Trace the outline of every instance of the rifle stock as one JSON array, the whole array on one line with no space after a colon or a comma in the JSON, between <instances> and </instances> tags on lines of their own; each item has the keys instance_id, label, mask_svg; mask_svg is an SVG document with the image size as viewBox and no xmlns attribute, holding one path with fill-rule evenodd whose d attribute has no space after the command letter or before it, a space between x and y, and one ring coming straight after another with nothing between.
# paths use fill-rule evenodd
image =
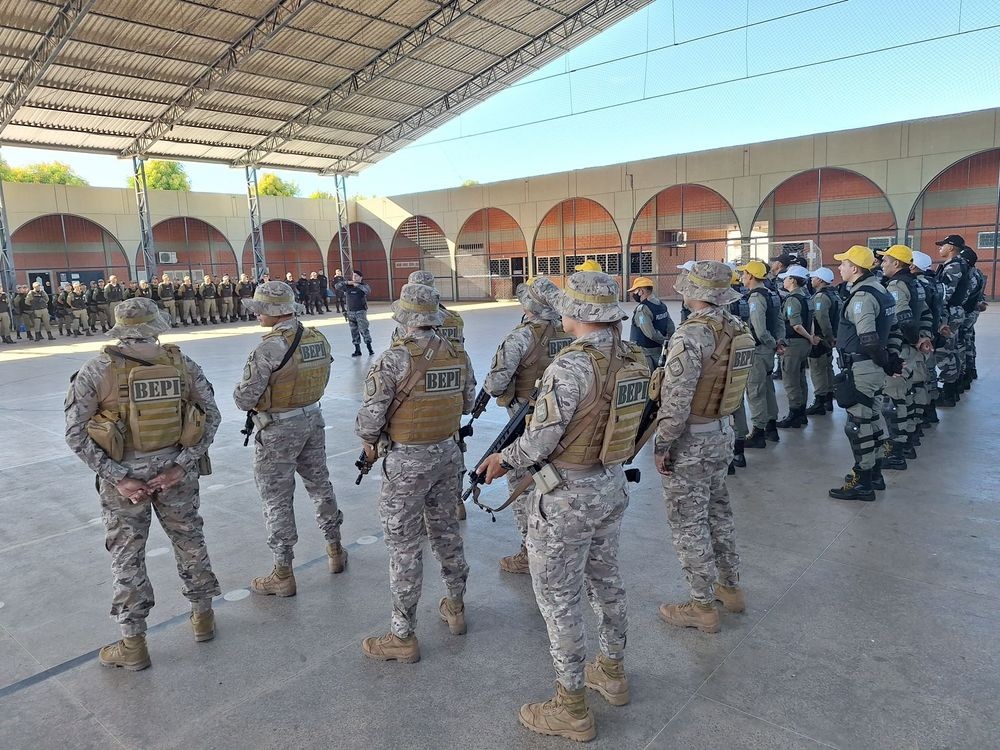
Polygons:
<instances>
[{"instance_id":1,"label":"rifle stock","mask_svg":"<svg viewBox=\"0 0 1000 750\"><path fill-rule=\"evenodd\" d=\"M651 374L647 401L644 407L637 429L635 448L633 454L624 464L631 464L643 446L652 435L653 430L660 403L660 388L663 378L663 371L666 363L668 340L663 343L657 366Z\"/></svg>"}]
</instances>

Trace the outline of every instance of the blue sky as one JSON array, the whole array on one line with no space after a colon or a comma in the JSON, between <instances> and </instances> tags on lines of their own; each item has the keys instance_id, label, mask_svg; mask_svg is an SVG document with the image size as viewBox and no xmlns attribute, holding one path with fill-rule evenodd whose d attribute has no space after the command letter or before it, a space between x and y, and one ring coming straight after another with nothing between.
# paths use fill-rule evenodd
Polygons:
<instances>
[{"instance_id":1,"label":"blue sky","mask_svg":"<svg viewBox=\"0 0 1000 750\"><path fill-rule=\"evenodd\" d=\"M349 193L391 195L454 186L468 179L487 182L685 152L1000 106L1000 0L658 0L654 3L508 89L348 181ZM14 166L51 158L65 161L93 185L123 187L132 167L115 158L4 147L0 153ZM195 191L243 192L242 171L219 165L187 164ZM333 180L299 172L277 172L300 185L301 194L333 189Z\"/></svg>"}]
</instances>

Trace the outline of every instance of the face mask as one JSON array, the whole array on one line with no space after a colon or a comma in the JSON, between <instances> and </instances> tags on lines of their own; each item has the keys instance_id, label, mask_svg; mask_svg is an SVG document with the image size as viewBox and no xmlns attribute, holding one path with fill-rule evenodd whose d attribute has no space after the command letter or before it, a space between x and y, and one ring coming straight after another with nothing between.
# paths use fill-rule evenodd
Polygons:
<instances>
[{"instance_id":1,"label":"face mask","mask_svg":"<svg viewBox=\"0 0 1000 750\"><path fill-rule=\"evenodd\" d=\"M641 299L638 292L634 292L630 295L634 302L638 303L641 302Z\"/></svg>"}]
</instances>

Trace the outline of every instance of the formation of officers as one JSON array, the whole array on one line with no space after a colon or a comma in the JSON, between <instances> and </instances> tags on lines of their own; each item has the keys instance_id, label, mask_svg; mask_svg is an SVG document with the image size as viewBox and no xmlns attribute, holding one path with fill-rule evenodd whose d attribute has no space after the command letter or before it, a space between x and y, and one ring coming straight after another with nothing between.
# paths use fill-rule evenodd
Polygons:
<instances>
[{"instance_id":1,"label":"formation of officers","mask_svg":"<svg viewBox=\"0 0 1000 750\"><path fill-rule=\"evenodd\" d=\"M859 246L837 256L844 289L833 295L833 274L824 268L808 274L792 255L740 267L740 280L724 262L702 261L684 266L674 287L683 300L684 320L675 327L648 278L639 277L629 291L637 301L630 341L623 340L619 285L590 260L560 288L542 276L518 286L523 321L501 341L484 380L484 390L514 416L534 407L521 435L474 467L463 465L461 417L475 409L477 380L464 346L464 322L442 305L431 274L416 271L391 307L398 329L368 372L355 425L367 466L382 460L378 507L389 557L391 610L387 632L364 639L360 649L371 659L412 663L421 659L416 626L425 536L439 565L447 593L438 604L439 618L454 637L467 632L466 584L469 571L460 528L462 474L470 468L487 484L506 476L521 548L499 562L503 571L531 576L535 600L547 628L557 688L551 699L522 705L518 720L531 731L586 742L597 735L587 689L616 707L631 701L625 663L628 623L626 596L618 562L620 527L629 499L626 466L651 439L673 542L689 587L687 601L662 603L658 614L666 624L714 633L746 607L727 481L745 447L766 445L780 426L794 428L830 408L830 393L846 409L855 466L836 496L870 499L879 462L884 469L910 455L921 422L975 377L973 321L965 313L971 275L960 236L942 240L943 270L927 277L924 257L898 245L883 253L884 286L874 275L875 255ZM144 562L145 541L154 511L172 542L196 642L214 638L213 598L221 593L205 545L198 499L198 477L212 472L207 452L221 420L212 387L197 364L157 337L172 325L151 298L136 297L117 304L110 335L117 340L73 375L65 406L67 443L96 475L115 583L111 612L123 637L100 650L100 664L139 671L151 665L144 632L154 596ZM244 433L255 442L253 466L273 560L270 571L249 583L254 595L288 597L297 593L293 564L297 532L293 507L296 472L314 504L332 575L346 571L348 556L339 532L343 518L328 474L321 400L331 374L330 345L321 332L301 325L295 290L281 281L266 281L242 305L268 331L250 354L232 397L252 423ZM771 368L779 352L791 411L780 423L774 410ZM598 653L587 661L582 592L598 617ZM803 371L812 372L817 398L807 407ZM833 377L830 350L838 349L841 373ZM805 280L814 282L814 296L804 295ZM753 428L741 416L748 400ZM787 295L772 294L775 278ZM936 390L936 365L945 387Z\"/></svg>"},{"instance_id":2,"label":"formation of officers","mask_svg":"<svg viewBox=\"0 0 1000 750\"><path fill-rule=\"evenodd\" d=\"M266 273L256 282L243 273L237 281L225 274L218 278L206 274L197 284L187 275L178 281L166 273L151 284L144 280L122 282L114 275L85 284L81 282L65 283L55 293L46 282L37 281L30 285L17 285L13 298L0 291L0 342L11 344L23 338L32 341L56 340L53 329L62 337L94 336L99 330L104 335L115 323L115 308L123 301L134 298L150 298L166 314L173 328L253 320L254 316L245 303L252 300L257 285L271 280ZM356 272L353 279L346 280L338 268L330 279L321 270L301 275L297 280L288 272L285 281L294 290L296 301L303 306L302 314L317 315L331 311L331 304L347 317L350 310L366 310L368 289L363 299L358 299L354 288L363 284L363 277Z\"/></svg>"}]
</instances>

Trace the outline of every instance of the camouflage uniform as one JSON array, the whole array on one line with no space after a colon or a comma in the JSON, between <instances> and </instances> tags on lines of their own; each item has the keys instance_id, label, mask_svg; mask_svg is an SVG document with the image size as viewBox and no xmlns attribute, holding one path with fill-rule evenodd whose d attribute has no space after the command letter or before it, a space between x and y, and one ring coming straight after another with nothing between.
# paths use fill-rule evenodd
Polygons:
<instances>
[{"instance_id":1,"label":"camouflage uniform","mask_svg":"<svg viewBox=\"0 0 1000 750\"><path fill-rule=\"evenodd\" d=\"M273 554L276 566L290 566L294 556L293 548L298 539L293 506L296 472L300 475L306 490L315 505L317 522L328 544L340 545L343 515L338 507L326 460L325 427L322 412L318 403L289 411L296 415L277 419L255 434L254 476L257 489L262 499L264 517L268 532L268 545ZM233 392L236 407L244 411L254 410L288 349L288 344L283 337L275 336L266 339L252 351L245 366L242 379ZM291 317L274 325L271 332L292 331L301 323ZM254 307L256 300L243 302L247 310L259 314L271 314L265 309ZM258 294L265 293L274 285L288 286L281 282L270 282L257 288Z\"/></svg>"},{"instance_id":2,"label":"camouflage uniform","mask_svg":"<svg viewBox=\"0 0 1000 750\"><path fill-rule=\"evenodd\" d=\"M106 533L106 547L111 554L114 592L111 615L127 638L145 633L147 616L154 605L153 589L146 571L145 550L152 514L155 513L172 544L183 593L196 613L211 610L211 598L222 593L211 567L203 533L203 522L199 512L199 463L212 442L221 421L212 386L196 363L183 356L192 396L205 410L204 434L198 445L170 448L147 455L128 450L121 461L112 460L87 434L87 423L100 409L100 403L109 397L107 374L113 363L109 354L103 353L85 363L72 380L65 402L66 442L96 475ZM156 310L152 301L140 298L117 305L118 323L109 333L121 339L118 349L131 356L148 360L163 354L155 336L169 328L169 322L161 317L158 328L147 325L132 327L124 326L122 320L143 305ZM153 495L151 499L134 504L116 490L117 483L127 477L147 481L176 464L185 470L184 478L178 485Z\"/></svg>"},{"instance_id":3,"label":"camouflage uniform","mask_svg":"<svg viewBox=\"0 0 1000 750\"><path fill-rule=\"evenodd\" d=\"M449 598L457 602L463 602L469 568L465 559L462 538L455 510L461 491L462 455L455 435L436 443L412 444L390 442L382 467L383 475L379 499L379 511L390 560L389 573L392 600L391 633L401 639L407 639L415 633L417 608L422 586L422 549L425 534L438 561ZM389 409L399 389L408 380L412 359L407 347L396 345L378 356L367 375L364 402L356 417L355 433L366 444L377 445L389 429ZM443 317L438 308L439 296L431 287L408 283L393 307L394 317L400 324L413 327L409 340L425 347L437 340L448 346L432 328L440 324ZM459 357L465 361L465 380L462 386L462 413L470 413L475 400L475 377L467 354L461 352ZM425 303L436 313L401 312L400 305L404 302Z\"/></svg>"}]
</instances>

